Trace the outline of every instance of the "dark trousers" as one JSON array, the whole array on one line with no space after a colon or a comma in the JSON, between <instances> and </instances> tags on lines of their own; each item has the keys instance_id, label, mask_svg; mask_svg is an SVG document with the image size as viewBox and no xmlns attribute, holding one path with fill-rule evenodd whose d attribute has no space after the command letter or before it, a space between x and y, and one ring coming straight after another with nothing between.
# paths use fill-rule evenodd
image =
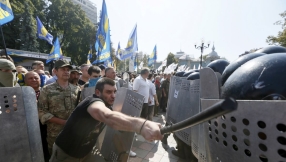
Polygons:
<instances>
[{"instance_id":1,"label":"dark trousers","mask_svg":"<svg viewBox=\"0 0 286 162\"><path fill-rule=\"evenodd\" d=\"M146 119L148 118L148 107L149 109L148 103L144 103L142 109L140 117Z\"/></svg>"},{"instance_id":2,"label":"dark trousers","mask_svg":"<svg viewBox=\"0 0 286 162\"><path fill-rule=\"evenodd\" d=\"M153 120L154 110L154 105L150 106L149 105L148 112L148 118L147 119L151 121Z\"/></svg>"}]
</instances>

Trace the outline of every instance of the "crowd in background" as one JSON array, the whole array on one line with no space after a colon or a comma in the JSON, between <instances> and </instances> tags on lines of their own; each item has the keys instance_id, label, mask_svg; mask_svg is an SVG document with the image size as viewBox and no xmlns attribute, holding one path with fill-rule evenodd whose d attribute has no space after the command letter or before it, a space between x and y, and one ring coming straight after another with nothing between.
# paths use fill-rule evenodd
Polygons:
<instances>
[{"instance_id":1,"label":"crowd in background","mask_svg":"<svg viewBox=\"0 0 286 162\"><path fill-rule=\"evenodd\" d=\"M58 135L63 128L70 115L81 100L80 92L84 87L94 87L99 77L106 77L114 80L117 89L124 86L144 96L144 103L142 108L141 117L152 121L153 117L159 115L160 111L165 112L167 104L170 81L171 74L154 74L147 68L143 68L139 74L128 72L129 78L124 80L122 79L123 73L119 75L113 67L107 67L103 65L97 65L99 66L84 64L78 67L79 66L72 66L63 60L56 61L52 70L52 74L45 70L44 62L40 61L34 61L32 64L32 70L28 71L25 67L19 65L15 69L17 70L11 70L14 65L12 59L10 58L11 63L6 60L2 56L0 68L3 77L5 73L16 73L13 83L8 85L0 85L2 87L25 86L30 86L35 90L37 101L40 125L43 147L46 161L49 158L52 152L53 145ZM136 153L130 151L130 156L136 156ZM5 63L4 62L10 66L1 67Z\"/></svg>"}]
</instances>

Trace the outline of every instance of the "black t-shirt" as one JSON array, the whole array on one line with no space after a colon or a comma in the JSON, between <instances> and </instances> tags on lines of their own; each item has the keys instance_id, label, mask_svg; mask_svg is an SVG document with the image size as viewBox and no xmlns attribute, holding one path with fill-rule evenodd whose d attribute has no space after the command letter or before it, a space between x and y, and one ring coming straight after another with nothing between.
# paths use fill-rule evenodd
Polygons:
<instances>
[{"instance_id":1,"label":"black t-shirt","mask_svg":"<svg viewBox=\"0 0 286 162\"><path fill-rule=\"evenodd\" d=\"M94 102L104 102L96 96L94 95L95 96L90 96L88 97L80 103L79 104L68 119L65 126L62 131L58 136L55 142L57 146L61 148L65 153L73 157L78 158L82 158L88 154L96 144L96 141L99 135L103 129L105 125L105 124L96 120L87 112L87 108Z\"/></svg>"},{"instance_id":2,"label":"black t-shirt","mask_svg":"<svg viewBox=\"0 0 286 162\"><path fill-rule=\"evenodd\" d=\"M82 81L84 80L79 79L78 84L81 86L85 84L87 82Z\"/></svg>"}]
</instances>

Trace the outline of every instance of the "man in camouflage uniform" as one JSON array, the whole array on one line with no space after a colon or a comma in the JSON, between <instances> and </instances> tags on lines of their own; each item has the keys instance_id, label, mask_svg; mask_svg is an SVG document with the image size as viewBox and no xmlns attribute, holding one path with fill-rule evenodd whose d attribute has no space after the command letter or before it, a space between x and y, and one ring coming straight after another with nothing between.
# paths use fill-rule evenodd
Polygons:
<instances>
[{"instance_id":1,"label":"man in camouflage uniform","mask_svg":"<svg viewBox=\"0 0 286 162\"><path fill-rule=\"evenodd\" d=\"M65 125L66 121L75 108L76 106L77 93L81 90L79 87L69 83L70 71L73 67L63 60L59 60L55 62L55 72L57 76L57 81L51 84L44 86L41 90L40 96L39 97L38 104L39 118L42 124L47 124L47 138L48 146L50 154L52 153L52 148L56 138Z\"/></svg>"},{"instance_id":2,"label":"man in camouflage uniform","mask_svg":"<svg viewBox=\"0 0 286 162\"><path fill-rule=\"evenodd\" d=\"M162 83L162 101L163 99L162 103L162 107L161 107L165 113L166 111L167 104L169 92L170 80L171 74L168 74L166 78Z\"/></svg>"}]
</instances>

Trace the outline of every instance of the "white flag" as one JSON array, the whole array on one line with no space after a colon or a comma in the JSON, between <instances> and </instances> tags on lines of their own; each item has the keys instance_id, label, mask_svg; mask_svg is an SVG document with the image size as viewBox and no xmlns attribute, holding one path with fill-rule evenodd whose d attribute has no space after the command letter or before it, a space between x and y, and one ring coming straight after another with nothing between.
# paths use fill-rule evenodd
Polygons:
<instances>
[{"instance_id":1,"label":"white flag","mask_svg":"<svg viewBox=\"0 0 286 162\"><path fill-rule=\"evenodd\" d=\"M142 61L139 66L140 69L142 69L144 63L142 62L144 61Z\"/></svg>"},{"instance_id":2,"label":"white flag","mask_svg":"<svg viewBox=\"0 0 286 162\"><path fill-rule=\"evenodd\" d=\"M196 68L194 63L193 69L197 69Z\"/></svg>"},{"instance_id":3,"label":"white flag","mask_svg":"<svg viewBox=\"0 0 286 162\"><path fill-rule=\"evenodd\" d=\"M167 60L165 60L162 62L162 66L166 66L167 62Z\"/></svg>"}]
</instances>

